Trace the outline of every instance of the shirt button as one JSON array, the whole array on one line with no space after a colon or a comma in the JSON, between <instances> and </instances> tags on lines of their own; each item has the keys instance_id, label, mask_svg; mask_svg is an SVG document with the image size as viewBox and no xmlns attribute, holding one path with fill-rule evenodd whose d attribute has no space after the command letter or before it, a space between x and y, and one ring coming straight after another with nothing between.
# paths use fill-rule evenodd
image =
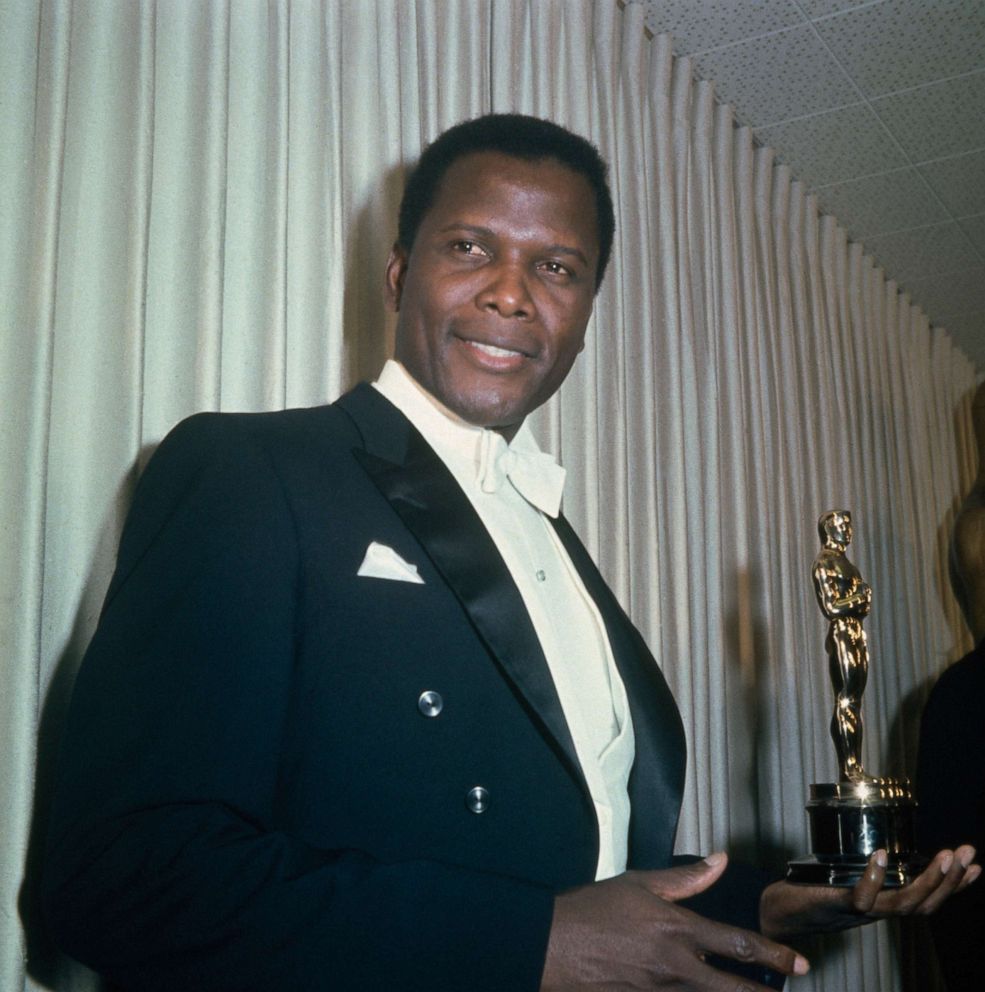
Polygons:
<instances>
[{"instance_id":1,"label":"shirt button","mask_svg":"<svg viewBox=\"0 0 985 992\"><path fill-rule=\"evenodd\" d=\"M537 570L535 574L537 581L542 582L546 581L546 574L544 570Z\"/></svg>"},{"instance_id":2,"label":"shirt button","mask_svg":"<svg viewBox=\"0 0 985 992\"><path fill-rule=\"evenodd\" d=\"M443 708L443 700L440 693L430 690L422 692L418 700L418 709L423 716L431 718L436 717L440 714Z\"/></svg>"},{"instance_id":3,"label":"shirt button","mask_svg":"<svg viewBox=\"0 0 985 992\"><path fill-rule=\"evenodd\" d=\"M484 787L478 786L470 789L466 796L466 806L472 813L479 814L485 812L489 804L489 793Z\"/></svg>"}]
</instances>

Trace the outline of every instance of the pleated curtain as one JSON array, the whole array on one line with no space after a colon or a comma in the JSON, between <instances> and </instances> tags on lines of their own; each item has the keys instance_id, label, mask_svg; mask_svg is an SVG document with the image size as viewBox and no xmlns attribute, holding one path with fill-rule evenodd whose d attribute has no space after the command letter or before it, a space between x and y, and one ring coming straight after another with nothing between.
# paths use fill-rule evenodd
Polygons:
<instances>
[{"instance_id":1,"label":"pleated curtain","mask_svg":"<svg viewBox=\"0 0 985 992\"><path fill-rule=\"evenodd\" d=\"M0 988L96 991L99 980L51 950L37 916L36 883L57 742L75 671L98 616L133 484L152 449L175 422L198 410L259 410L323 403L378 370L393 341L380 290L405 171L426 141L457 120L490 110L538 113L592 137L610 162L618 225L613 265L598 298L587 347L559 396L534 417L536 431L569 469L565 510L653 649L680 703L689 741L688 782L677 847L684 852L724 848L775 869L807 850L806 787L837 775L828 727L834 700L810 578L820 512L844 505L856 518L852 557L876 592L868 630L873 659L865 706L865 766L875 774L912 772L918 715L932 677L971 646L947 580L946 549L954 512L977 471L969 408L977 377L966 357L897 288L752 135L672 51L669 37L647 38L641 5L578 0L0 0L0 772ZM787 983L794 992L936 988L935 975L914 953L920 934L886 923L815 943L812 975Z\"/></svg>"}]
</instances>

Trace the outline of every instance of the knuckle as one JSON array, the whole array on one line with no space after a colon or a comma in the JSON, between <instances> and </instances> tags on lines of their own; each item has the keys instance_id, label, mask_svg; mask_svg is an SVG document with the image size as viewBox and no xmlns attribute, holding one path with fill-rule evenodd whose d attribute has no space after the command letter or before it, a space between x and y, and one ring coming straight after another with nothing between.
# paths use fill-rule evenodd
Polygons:
<instances>
[{"instance_id":1,"label":"knuckle","mask_svg":"<svg viewBox=\"0 0 985 992\"><path fill-rule=\"evenodd\" d=\"M735 959L744 962L748 962L754 960L755 948L752 940L744 933L739 933L733 935L732 941L732 951Z\"/></svg>"}]
</instances>

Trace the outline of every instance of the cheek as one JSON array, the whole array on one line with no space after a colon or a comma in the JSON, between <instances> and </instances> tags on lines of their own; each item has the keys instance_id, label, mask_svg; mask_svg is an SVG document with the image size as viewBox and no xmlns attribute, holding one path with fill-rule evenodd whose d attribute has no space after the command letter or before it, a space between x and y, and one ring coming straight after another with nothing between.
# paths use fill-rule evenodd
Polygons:
<instances>
[{"instance_id":1,"label":"cheek","mask_svg":"<svg viewBox=\"0 0 985 992\"><path fill-rule=\"evenodd\" d=\"M586 339L586 331L587 317L582 324L581 320L574 325L578 330L568 330L563 336L557 348L557 365L562 366L566 369L570 369L580 353L584 350Z\"/></svg>"},{"instance_id":2,"label":"cheek","mask_svg":"<svg viewBox=\"0 0 985 992\"><path fill-rule=\"evenodd\" d=\"M578 352L566 353L563 359L558 361L547 378L546 383L549 387L549 392L552 393L559 389L567 378L573 366Z\"/></svg>"}]
</instances>

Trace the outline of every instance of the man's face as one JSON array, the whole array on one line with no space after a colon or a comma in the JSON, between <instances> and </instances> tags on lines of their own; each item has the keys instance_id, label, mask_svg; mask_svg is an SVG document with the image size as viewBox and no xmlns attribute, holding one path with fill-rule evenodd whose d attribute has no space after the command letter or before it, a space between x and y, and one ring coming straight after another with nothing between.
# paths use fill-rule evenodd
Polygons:
<instances>
[{"instance_id":1,"label":"man's face","mask_svg":"<svg viewBox=\"0 0 985 992\"><path fill-rule=\"evenodd\" d=\"M389 307L398 312L395 356L421 385L458 416L475 425L499 429L509 440L529 413L546 401L561 385L584 343L585 329L592 311L599 248L593 189L584 177L551 159L530 162L494 152L480 152L461 157L445 172L432 205L422 221L409 254L398 244L391 252L386 271L386 294Z\"/></svg>"}]
</instances>

